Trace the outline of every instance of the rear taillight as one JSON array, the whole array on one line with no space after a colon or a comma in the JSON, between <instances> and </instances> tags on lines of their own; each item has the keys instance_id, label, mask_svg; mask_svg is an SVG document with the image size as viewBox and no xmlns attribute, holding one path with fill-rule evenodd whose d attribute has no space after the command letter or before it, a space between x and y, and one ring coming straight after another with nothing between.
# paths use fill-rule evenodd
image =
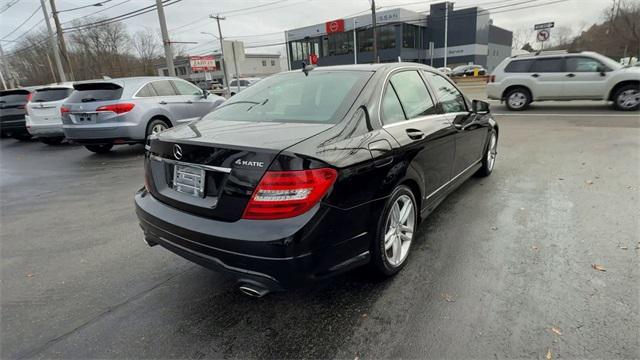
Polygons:
<instances>
[{"instance_id":1,"label":"rear taillight","mask_svg":"<svg viewBox=\"0 0 640 360\"><path fill-rule=\"evenodd\" d=\"M288 218L303 214L319 202L336 180L338 171L328 168L294 171L267 171L256 188L243 214L244 219L264 220Z\"/></svg>"},{"instance_id":2,"label":"rear taillight","mask_svg":"<svg viewBox=\"0 0 640 360\"><path fill-rule=\"evenodd\" d=\"M26 101L29 102L32 100L33 94L31 93L30 92L27 96Z\"/></svg>"},{"instance_id":3,"label":"rear taillight","mask_svg":"<svg viewBox=\"0 0 640 360\"><path fill-rule=\"evenodd\" d=\"M63 115L70 112L70 108L69 108L65 106L61 106L60 110L60 114Z\"/></svg>"},{"instance_id":4,"label":"rear taillight","mask_svg":"<svg viewBox=\"0 0 640 360\"><path fill-rule=\"evenodd\" d=\"M117 103L119 104L114 104L102 106L98 107L95 111L100 112L113 112L117 114L120 114L125 113L131 111L134 107L135 105L131 103Z\"/></svg>"}]
</instances>

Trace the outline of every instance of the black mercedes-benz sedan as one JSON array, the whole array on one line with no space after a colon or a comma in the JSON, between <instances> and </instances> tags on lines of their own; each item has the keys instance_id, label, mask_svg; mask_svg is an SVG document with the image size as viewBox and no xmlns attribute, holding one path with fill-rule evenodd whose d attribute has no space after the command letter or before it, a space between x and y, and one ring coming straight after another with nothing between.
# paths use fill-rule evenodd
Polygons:
<instances>
[{"instance_id":1,"label":"black mercedes-benz sedan","mask_svg":"<svg viewBox=\"0 0 640 360\"><path fill-rule=\"evenodd\" d=\"M395 275L406 263L418 225L447 195L473 174L488 176L494 167L499 130L486 102L469 101L451 81L431 67L412 63L394 63L327 67L281 73L267 78L239 93L200 120L172 128L151 137L145 154L145 186L135 196L136 210L148 245L160 245L198 264L232 274L245 294L257 296L320 279L366 264L383 276Z\"/></svg>"}]
</instances>

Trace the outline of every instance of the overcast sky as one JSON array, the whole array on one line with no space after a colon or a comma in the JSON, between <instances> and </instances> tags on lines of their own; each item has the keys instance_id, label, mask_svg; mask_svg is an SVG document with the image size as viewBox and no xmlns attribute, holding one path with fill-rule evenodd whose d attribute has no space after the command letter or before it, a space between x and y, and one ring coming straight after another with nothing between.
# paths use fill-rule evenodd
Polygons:
<instances>
[{"instance_id":1,"label":"overcast sky","mask_svg":"<svg viewBox=\"0 0 640 360\"><path fill-rule=\"evenodd\" d=\"M370 6L369 0L184 0L165 8L168 27L172 41L193 41L199 44L183 46L187 53L196 54L204 53L218 47L215 38L200 32L218 33L214 20L208 19L208 15L219 13L228 17L221 23L224 37L239 37L247 46L284 42L283 30L315 24L351 15L365 13ZM566 26L576 30L603 20L603 11L612 4L612 0L503 0L457 0L454 8L462 8L476 5L489 9L501 7L490 11L495 25L511 30L522 28L532 28L535 23L553 21L559 26ZM111 0L100 7L92 7L60 14L62 23L83 17L100 10L105 10L97 15L112 17L154 4L155 0ZM19 0L16 4L0 14L0 39L4 38L34 12L39 5L40 0ZM430 4L442 1L376 0L377 8L387 9L401 7L415 11L427 11ZM159 32L158 14L154 11L125 21L130 34L145 27ZM101 0L56 0L58 11L94 3ZM40 10L22 27L6 39L13 39L43 19ZM256 48L246 51L256 53L279 52L282 46ZM8 5L17 0L0 0L0 12ZM12 47L11 42L1 42L5 51ZM518 10L513 9L534 5L541 5Z\"/></svg>"}]
</instances>

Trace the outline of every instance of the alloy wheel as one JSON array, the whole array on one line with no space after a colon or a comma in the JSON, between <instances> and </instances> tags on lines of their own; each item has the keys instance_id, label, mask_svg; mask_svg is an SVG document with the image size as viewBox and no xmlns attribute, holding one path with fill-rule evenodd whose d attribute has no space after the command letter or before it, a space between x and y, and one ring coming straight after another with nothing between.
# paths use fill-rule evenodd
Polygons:
<instances>
[{"instance_id":1,"label":"alloy wheel","mask_svg":"<svg viewBox=\"0 0 640 360\"><path fill-rule=\"evenodd\" d=\"M162 123L158 123L154 125L151 130L151 134L155 135L156 134L161 132L167 129L166 125Z\"/></svg>"},{"instance_id":2,"label":"alloy wheel","mask_svg":"<svg viewBox=\"0 0 640 360\"><path fill-rule=\"evenodd\" d=\"M402 264L406 258L408 254L414 231L415 225L415 206L411 198L407 195L402 195L396 199L387 217L385 229L384 242L384 252L387 260L391 265L396 267Z\"/></svg>"},{"instance_id":3,"label":"alloy wheel","mask_svg":"<svg viewBox=\"0 0 640 360\"><path fill-rule=\"evenodd\" d=\"M517 109L521 108L526 105L527 101L527 95L522 92L518 91L509 95L508 101L510 106L511 107Z\"/></svg>"},{"instance_id":4,"label":"alloy wheel","mask_svg":"<svg viewBox=\"0 0 640 360\"><path fill-rule=\"evenodd\" d=\"M632 109L640 103L640 90L634 89L626 90L619 94L616 100L619 106L624 109Z\"/></svg>"}]
</instances>

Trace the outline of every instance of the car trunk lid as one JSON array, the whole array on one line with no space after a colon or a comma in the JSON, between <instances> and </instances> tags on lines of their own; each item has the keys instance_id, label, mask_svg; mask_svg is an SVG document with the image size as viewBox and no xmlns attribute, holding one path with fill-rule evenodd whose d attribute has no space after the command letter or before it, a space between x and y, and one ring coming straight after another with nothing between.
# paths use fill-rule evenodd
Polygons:
<instances>
[{"instance_id":1,"label":"car trunk lid","mask_svg":"<svg viewBox=\"0 0 640 360\"><path fill-rule=\"evenodd\" d=\"M171 129L160 134L147 145L148 152L145 162L146 180L147 186L154 197L176 208L200 215L225 221L234 221L240 219L248 201L265 172L279 153L283 150L295 144L330 128L331 124L220 121L198 121Z\"/></svg>"}]
</instances>

